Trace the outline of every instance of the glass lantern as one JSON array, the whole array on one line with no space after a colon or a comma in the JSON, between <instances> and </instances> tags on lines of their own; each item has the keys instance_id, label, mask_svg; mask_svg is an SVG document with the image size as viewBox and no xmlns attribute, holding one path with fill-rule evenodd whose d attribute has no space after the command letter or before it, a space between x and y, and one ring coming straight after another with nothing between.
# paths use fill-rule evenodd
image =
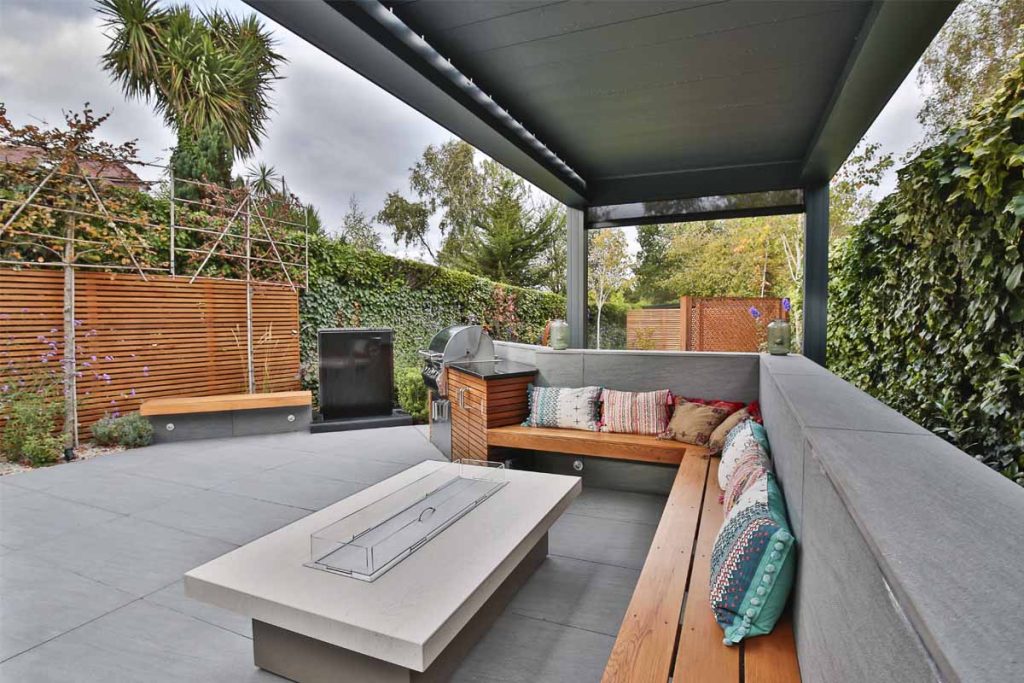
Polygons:
<instances>
[{"instance_id":1,"label":"glass lantern","mask_svg":"<svg viewBox=\"0 0 1024 683\"><path fill-rule=\"evenodd\" d=\"M767 327L767 344L768 352L773 355L786 355L790 353L791 347L791 327L788 321L781 319L775 319L770 322Z\"/></svg>"}]
</instances>

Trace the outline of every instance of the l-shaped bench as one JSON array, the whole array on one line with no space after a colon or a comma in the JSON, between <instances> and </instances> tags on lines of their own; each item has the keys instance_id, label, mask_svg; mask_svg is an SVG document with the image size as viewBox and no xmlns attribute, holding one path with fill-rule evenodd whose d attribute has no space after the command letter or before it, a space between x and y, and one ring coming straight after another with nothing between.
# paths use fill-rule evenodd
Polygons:
<instances>
[{"instance_id":1,"label":"l-shaped bench","mask_svg":"<svg viewBox=\"0 0 1024 683\"><path fill-rule=\"evenodd\" d=\"M710 563L714 542L724 517L717 482L718 458L710 456L706 448L648 436L509 425L487 429L487 446L525 449L678 466L667 502L604 673L603 683L659 683L691 681L695 683L788 683L801 680L793 632L788 612L771 634L752 638L736 647L727 647L709 604Z\"/></svg>"}]
</instances>

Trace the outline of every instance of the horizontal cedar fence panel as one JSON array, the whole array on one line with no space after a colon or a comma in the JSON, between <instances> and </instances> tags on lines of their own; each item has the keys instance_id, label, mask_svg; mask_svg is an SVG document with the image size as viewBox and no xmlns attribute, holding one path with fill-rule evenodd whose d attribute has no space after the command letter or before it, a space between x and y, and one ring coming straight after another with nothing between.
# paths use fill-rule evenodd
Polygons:
<instances>
[{"instance_id":1,"label":"horizontal cedar fence panel","mask_svg":"<svg viewBox=\"0 0 1024 683\"><path fill-rule=\"evenodd\" d=\"M627 311L627 348L632 349L665 350L680 351L680 312L678 308L641 308Z\"/></svg>"},{"instance_id":2,"label":"horizontal cedar fence panel","mask_svg":"<svg viewBox=\"0 0 1024 683\"><path fill-rule=\"evenodd\" d=\"M106 413L135 411L146 398L194 396L243 393L247 390L245 282L200 278L190 285L188 279L149 275L145 281L139 275L76 271L75 276L75 321L78 415L81 428L86 429ZM61 373L64 352L63 299L64 275L58 270L0 270L0 384L14 383L23 371ZM299 350L298 293L287 286L260 283L253 286L254 381L257 393L298 390Z\"/></svg>"}]
</instances>

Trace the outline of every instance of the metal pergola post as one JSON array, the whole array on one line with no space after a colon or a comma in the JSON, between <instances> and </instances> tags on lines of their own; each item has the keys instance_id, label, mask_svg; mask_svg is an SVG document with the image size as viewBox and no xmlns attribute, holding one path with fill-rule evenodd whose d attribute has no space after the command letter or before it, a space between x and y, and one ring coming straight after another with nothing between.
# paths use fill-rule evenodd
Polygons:
<instances>
[{"instance_id":1,"label":"metal pergola post","mask_svg":"<svg viewBox=\"0 0 1024 683\"><path fill-rule=\"evenodd\" d=\"M585 348L587 331L587 301L588 297L587 276L587 236L584 223L584 210L567 207L567 279L566 298L567 318L570 334L570 348Z\"/></svg>"},{"instance_id":2,"label":"metal pergola post","mask_svg":"<svg viewBox=\"0 0 1024 683\"><path fill-rule=\"evenodd\" d=\"M805 223L803 327L803 354L820 365L826 366L826 336L829 238L829 186L827 182L805 189L806 218Z\"/></svg>"}]
</instances>

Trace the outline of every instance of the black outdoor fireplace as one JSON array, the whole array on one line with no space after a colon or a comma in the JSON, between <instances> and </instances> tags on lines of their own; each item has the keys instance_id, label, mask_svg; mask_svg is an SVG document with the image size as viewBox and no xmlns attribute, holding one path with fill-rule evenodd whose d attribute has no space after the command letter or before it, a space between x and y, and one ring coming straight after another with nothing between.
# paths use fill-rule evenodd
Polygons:
<instances>
[{"instance_id":1,"label":"black outdoor fireplace","mask_svg":"<svg viewBox=\"0 0 1024 683\"><path fill-rule=\"evenodd\" d=\"M412 424L412 418L402 411L394 409L393 330L362 328L321 329L318 334L319 368L319 407L323 420L310 426L313 432L337 431Z\"/></svg>"}]
</instances>

